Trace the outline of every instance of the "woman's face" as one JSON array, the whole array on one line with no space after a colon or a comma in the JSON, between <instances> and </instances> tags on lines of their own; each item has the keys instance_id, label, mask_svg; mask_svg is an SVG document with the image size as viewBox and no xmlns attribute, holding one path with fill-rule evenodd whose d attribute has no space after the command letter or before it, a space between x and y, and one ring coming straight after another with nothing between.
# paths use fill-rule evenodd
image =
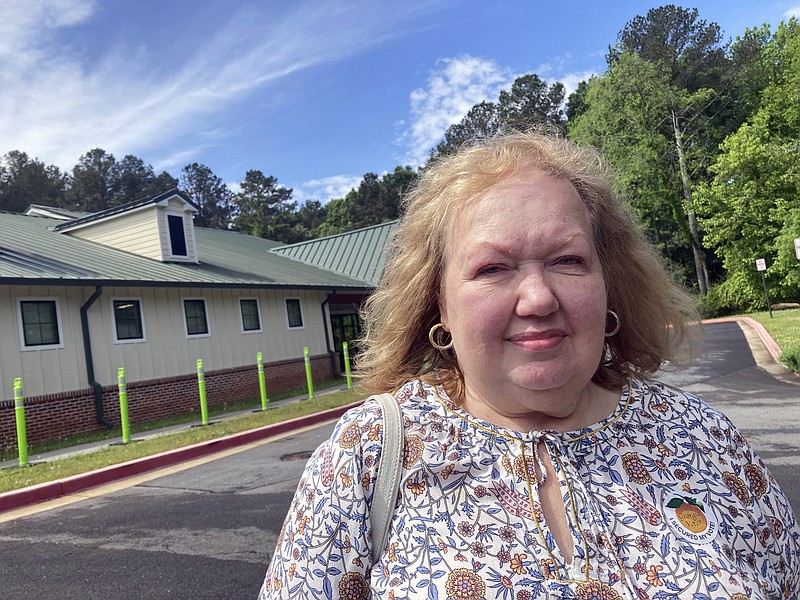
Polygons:
<instances>
[{"instance_id":1,"label":"woman's face","mask_svg":"<svg viewBox=\"0 0 800 600\"><path fill-rule=\"evenodd\" d=\"M485 192L456 222L448 236L442 292L439 304L442 322L453 337L454 348L464 379L466 402L479 403L512 415L539 412L557 418L568 416L584 393L600 361L604 343L606 291L587 210L575 188L567 181L537 172L507 178Z\"/></svg>"}]
</instances>

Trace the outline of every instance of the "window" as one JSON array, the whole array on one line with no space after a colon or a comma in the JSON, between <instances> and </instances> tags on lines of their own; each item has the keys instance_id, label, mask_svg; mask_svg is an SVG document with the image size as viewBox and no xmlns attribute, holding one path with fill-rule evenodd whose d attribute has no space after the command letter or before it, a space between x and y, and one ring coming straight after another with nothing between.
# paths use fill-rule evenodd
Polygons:
<instances>
[{"instance_id":1,"label":"window","mask_svg":"<svg viewBox=\"0 0 800 600\"><path fill-rule=\"evenodd\" d=\"M184 299L184 308L186 331L187 336L205 336L209 335L209 329L206 314L205 299Z\"/></svg>"},{"instance_id":2,"label":"window","mask_svg":"<svg viewBox=\"0 0 800 600\"><path fill-rule=\"evenodd\" d=\"M144 327L142 318L141 303L139 299L112 299L112 309L114 321L114 342L130 342L145 341Z\"/></svg>"},{"instance_id":3,"label":"window","mask_svg":"<svg viewBox=\"0 0 800 600\"><path fill-rule=\"evenodd\" d=\"M261 330L259 311L259 305L257 299L253 298L240 298L240 304L242 324L242 331L248 333L260 332Z\"/></svg>"},{"instance_id":4,"label":"window","mask_svg":"<svg viewBox=\"0 0 800 600\"><path fill-rule=\"evenodd\" d=\"M287 316L289 328L303 328L303 321L300 298L287 298L286 301Z\"/></svg>"},{"instance_id":5,"label":"window","mask_svg":"<svg viewBox=\"0 0 800 600\"><path fill-rule=\"evenodd\" d=\"M42 349L63 347L58 304L56 300L22 299L19 302L19 316L20 336L22 343L22 349Z\"/></svg>"},{"instance_id":6,"label":"window","mask_svg":"<svg viewBox=\"0 0 800 600\"><path fill-rule=\"evenodd\" d=\"M167 214L171 252L172 256L188 256L185 236L183 215L179 215Z\"/></svg>"}]
</instances>

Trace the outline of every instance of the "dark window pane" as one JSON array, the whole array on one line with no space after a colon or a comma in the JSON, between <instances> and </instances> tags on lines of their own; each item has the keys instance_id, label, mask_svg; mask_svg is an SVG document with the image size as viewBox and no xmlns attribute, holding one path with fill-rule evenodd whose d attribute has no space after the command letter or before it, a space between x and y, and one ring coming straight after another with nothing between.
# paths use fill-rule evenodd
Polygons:
<instances>
[{"instance_id":1,"label":"dark window pane","mask_svg":"<svg viewBox=\"0 0 800 600\"><path fill-rule=\"evenodd\" d=\"M289 326L290 328L303 327L303 322L300 301L299 299L286 299L286 303Z\"/></svg>"},{"instance_id":2,"label":"dark window pane","mask_svg":"<svg viewBox=\"0 0 800 600\"><path fill-rule=\"evenodd\" d=\"M188 335L203 335L209 333L206 315L205 304L204 300L184 300L185 316Z\"/></svg>"},{"instance_id":3,"label":"dark window pane","mask_svg":"<svg viewBox=\"0 0 800 600\"><path fill-rule=\"evenodd\" d=\"M182 216L172 215L167 215L172 256L187 256L187 252L184 229L183 220Z\"/></svg>"},{"instance_id":4,"label":"dark window pane","mask_svg":"<svg viewBox=\"0 0 800 600\"><path fill-rule=\"evenodd\" d=\"M143 331L141 315L140 304L138 300L113 300L116 335L118 340L143 339L144 336Z\"/></svg>"},{"instance_id":5,"label":"dark window pane","mask_svg":"<svg viewBox=\"0 0 800 600\"><path fill-rule=\"evenodd\" d=\"M21 309L23 325L24 345L29 346L55 345L60 343L57 320L56 305L55 301L21 301Z\"/></svg>"},{"instance_id":6,"label":"dark window pane","mask_svg":"<svg viewBox=\"0 0 800 600\"><path fill-rule=\"evenodd\" d=\"M240 300L242 319L242 326L244 331L260 330L260 322L258 310L258 304L256 300L252 299L242 299Z\"/></svg>"}]
</instances>

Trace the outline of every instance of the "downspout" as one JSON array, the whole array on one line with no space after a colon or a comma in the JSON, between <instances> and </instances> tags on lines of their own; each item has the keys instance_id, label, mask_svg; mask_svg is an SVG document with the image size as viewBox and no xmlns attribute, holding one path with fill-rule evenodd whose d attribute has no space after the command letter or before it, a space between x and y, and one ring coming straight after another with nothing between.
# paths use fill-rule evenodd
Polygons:
<instances>
[{"instance_id":1,"label":"downspout","mask_svg":"<svg viewBox=\"0 0 800 600\"><path fill-rule=\"evenodd\" d=\"M326 344L326 346L331 362L331 373L336 377L338 370L338 364L337 364L335 351L331 346L331 335L328 329L328 316L325 309L329 302L332 295L336 293L334 289L326 298L326 299L321 305Z\"/></svg>"},{"instance_id":2,"label":"downspout","mask_svg":"<svg viewBox=\"0 0 800 600\"><path fill-rule=\"evenodd\" d=\"M88 382L94 390L97 422L110 430L114 425L103 416L103 391L102 387L95 379L90 336L87 311L102 293L102 286L97 286L91 297L86 301L80 309L80 313L83 342Z\"/></svg>"}]
</instances>

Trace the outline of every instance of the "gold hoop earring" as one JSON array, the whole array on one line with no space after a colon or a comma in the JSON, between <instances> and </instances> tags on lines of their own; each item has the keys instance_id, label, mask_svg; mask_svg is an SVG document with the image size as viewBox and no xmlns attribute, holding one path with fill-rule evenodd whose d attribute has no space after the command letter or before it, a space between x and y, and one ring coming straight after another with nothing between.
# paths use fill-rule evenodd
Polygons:
<instances>
[{"instance_id":1,"label":"gold hoop earring","mask_svg":"<svg viewBox=\"0 0 800 600\"><path fill-rule=\"evenodd\" d=\"M444 329L445 325L441 322L434 325L429 331L429 340L432 346L438 350L443 351L449 350L453 347L453 343L452 334L450 340L447 344L443 344L436 339L436 334L440 327L446 333L448 332Z\"/></svg>"},{"instance_id":2,"label":"gold hoop earring","mask_svg":"<svg viewBox=\"0 0 800 600\"><path fill-rule=\"evenodd\" d=\"M604 333L605 337L610 337L614 335L619 332L621 326L621 322L620 318L618 314L611 310L607 310L607 316L609 315L615 319L616 323L614 328L609 332Z\"/></svg>"}]
</instances>

